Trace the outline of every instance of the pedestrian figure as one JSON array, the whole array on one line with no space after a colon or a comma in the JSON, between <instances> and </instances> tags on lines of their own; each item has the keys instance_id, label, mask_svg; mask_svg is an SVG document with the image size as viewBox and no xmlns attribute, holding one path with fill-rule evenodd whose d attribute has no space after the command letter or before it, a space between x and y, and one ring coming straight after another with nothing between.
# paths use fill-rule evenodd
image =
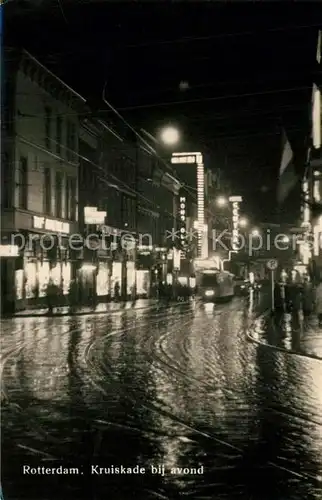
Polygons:
<instances>
[{"instance_id":1,"label":"pedestrian figure","mask_svg":"<svg viewBox=\"0 0 322 500\"><path fill-rule=\"evenodd\" d=\"M47 294L46 296L48 309L48 313L51 314L53 313L53 309L55 304L55 299L57 295L57 288L53 282L54 281L50 280L47 287Z\"/></svg>"},{"instance_id":2,"label":"pedestrian figure","mask_svg":"<svg viewBox=\"0 0 322 500\"><path fill-rule=\"evenodd\" d=\"M309 317L313 310L314 304L314 294L312 285L307 278L304 282L303 289L303 297L302 301L303 307L303 315L306 319L307 318Z\"/></svg>"},{"instance_id":3,"label":"pedestrian figure","mask_svg":"<svg viewBox=\"0 0 322 500\"><path fill-rule=\"evenodd\" d=\"M292 310L293 313L298 314L301 308L301 298L302 300L301 294L301 290L297 283L292 283L290 286L289 290L290 294L290 299Z\"/></svg>"},{"instance_id":4,"label":"pedestrian figure","mask_svg":"<svg viewBox=\"0 0 322 500\"><path fill-rule=\"evenodd\" d=\"M315 297L316 313L318 317L319 325L321 328L322 326L322 281L320 281L316 289Z\"/></svg>"},{"instance_id":5,"label":"pedestrian figure","mask_svg":"<svg viewBox=\"0 0 322 500\"><path fill-rule=\"evenodd\" d=\"M132 305L134 305L136 301L136 286L134 283L131 287L131 295Z\"/></svg>"},{"instance_id":6,"label":"pedestrian figure","mask_svg":"<svg viewBox=\"0 0 322 500\"><path fill-rule=\"evenodd\" d=\"M274 305L276 310L279 311L283 311L284 307L284 301L282 293L281 284L277 282L275 283L274 292Z\"/></svg>"},{"instance_id":7,"label":"pedestrian figure","mask_svg":"<svg viewBox=\"0 0 322 500\"><path fill-rule=\"evenodd\" d=\"M120 285L118 281L115 283L114 290L114 297L116 301L119 301L120 297Z\"/></svg>"},{"instance_id":8,"label":"pedestrian figure","mask_svg":"<svg viewBox=\"0 0 322 500\"><path fill-rule=\"evenodd\" d=\"M72 311L74 311L78 303L78 286L76 280L72 280L70 283L69 290L69 302L71 310Z\"/></svg>"}]
</instances>

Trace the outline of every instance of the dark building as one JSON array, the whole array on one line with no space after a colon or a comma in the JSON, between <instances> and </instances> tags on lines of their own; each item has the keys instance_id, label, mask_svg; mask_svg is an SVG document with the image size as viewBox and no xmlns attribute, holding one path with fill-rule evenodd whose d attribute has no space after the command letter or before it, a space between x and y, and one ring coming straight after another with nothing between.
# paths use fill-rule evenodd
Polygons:
<instances>
[{"instance_id":1,"label":"dark building","mask_svg":"<svg viewBox=\"0 0 322 500\"><path fill-rule=\"evenodd\" d=\"M6 69L5 96L5 120L3 124L2 150L1 243L1 275L2 279L1 296L3 309L21 309L34 302L41 303L45 301L49 282L53 282L63 299L68 295L69 285L75 269L75 263L69 254L68 242L69 236L78 232L77 208L78 204L77 178L78 174L78 112L84 105L84 99L53 74L29 53L25 51L5 50L4 64Z\"/></svg>"}]
</instances>

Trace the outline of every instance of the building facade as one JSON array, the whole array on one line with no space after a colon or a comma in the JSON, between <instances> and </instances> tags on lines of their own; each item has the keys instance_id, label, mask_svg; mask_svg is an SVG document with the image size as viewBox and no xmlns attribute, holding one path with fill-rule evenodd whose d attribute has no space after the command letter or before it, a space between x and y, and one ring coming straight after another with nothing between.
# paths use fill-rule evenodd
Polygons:
<instances>
[{"instance_id":1,"label":"building facade","mask_svg":"<svg viewBox=\"0 0 322 500\"><path fill-rule=\"evenodd\" d=\"M138 294L147 288L156 288L160 282L171 282L173 278L173 248L176 244L176 239L175 231L178 225L178 208L180 183L177 178L172 175L165 164L142 145L138 143L138 167L137 190L138 194L137 227L138 242L137 253L137 280Z\"/></svg>"},{"instance_id":2,"label":"building facade","mask_svg":"<svg viewBox=\"0 0 322 500\"><path fill-rule=\"evenodd\" d=\"M301 225L303 233L299 246L299 256L304 265L308 266L311 275L313 279L318 280L322 278L322 241L321 237L322 233L322 152L321 148L322 138L321 132L322 124L321 82L318 77L312 88L312 97L310 110L311 122L311 139L307 157L307 163L302 182L301 217ZM316 61L317 65L317 76L321 71L321 33L319 33L317 47Z\"/></svg>"},{"instance_id":3,"label":"building facade","mask_svg":"<svg viewBox=\"0 0 322 500\"><path fill-rule=\"evenodd\" d=\"M2 305L4 310L22 308L28 301L39 300L46 296L46 291L50 278L63 295L67 295L70 282L75 271L69 252L67 241L71 235L78 232L78 110L84 103L82 98L48 70L28 52L5 51L7 80L4 94L5 106L2 149L2 177L5 181L2 187L1 236Z\"/></svg>"},{"instance_id":4,"label":"building facade","mask_svg":"<svg viewBox=\"0 0 322 500\"><path fill-rule=\"evenodd\" d=\"M62 303L67 302L67 297L74 282L82 289L81 301L88 302L119 297L127 298L134 295L149 296L153 283L165 280L170 256L167 246L167 235L176 225L178 195L180 184L157 158L146 151L124 124L106 122L94 117L85 100L47 69L28 52L10 51L6 70L8 77L3 97L4 111L2 142L2 188L1 241L2 311L11 311L24 308L33 303L46 302L48 287L54 285Z\"/></svg>"}]
</instances>

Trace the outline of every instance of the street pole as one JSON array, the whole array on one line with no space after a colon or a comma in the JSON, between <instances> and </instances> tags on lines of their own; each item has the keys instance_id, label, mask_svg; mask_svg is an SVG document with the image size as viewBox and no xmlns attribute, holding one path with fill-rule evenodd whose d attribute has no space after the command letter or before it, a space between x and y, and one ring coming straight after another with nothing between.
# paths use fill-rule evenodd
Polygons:
<instances>
[{"instance_id":1,"label":"street pole","mask_svg":"<svg viewBox=\"0 0 322 500\"><path fill-rule=\"evenodd\" d=\"M275 309L275 281L274 270L271 270L271 293L272 307L272 311L276 310Z\"/></svg>"}]
</instances>

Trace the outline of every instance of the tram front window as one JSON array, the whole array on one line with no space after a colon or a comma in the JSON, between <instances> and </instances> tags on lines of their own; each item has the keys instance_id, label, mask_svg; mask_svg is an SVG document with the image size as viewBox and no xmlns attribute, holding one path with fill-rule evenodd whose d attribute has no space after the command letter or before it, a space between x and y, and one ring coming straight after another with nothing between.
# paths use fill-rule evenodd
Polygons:
<instances>
[{"instance_id":1,"label":"tram front window","mask_svg":"<svg viewBox=\"0 0 322 500\"><path fill-rule=\"evenodd\" d=\"M203 275L203 276L201 280L201 286L203 287L207 287L211 288L216 286L217 284L217 280L216 275L207 275Z\"/></svg>"}]
</instances>

